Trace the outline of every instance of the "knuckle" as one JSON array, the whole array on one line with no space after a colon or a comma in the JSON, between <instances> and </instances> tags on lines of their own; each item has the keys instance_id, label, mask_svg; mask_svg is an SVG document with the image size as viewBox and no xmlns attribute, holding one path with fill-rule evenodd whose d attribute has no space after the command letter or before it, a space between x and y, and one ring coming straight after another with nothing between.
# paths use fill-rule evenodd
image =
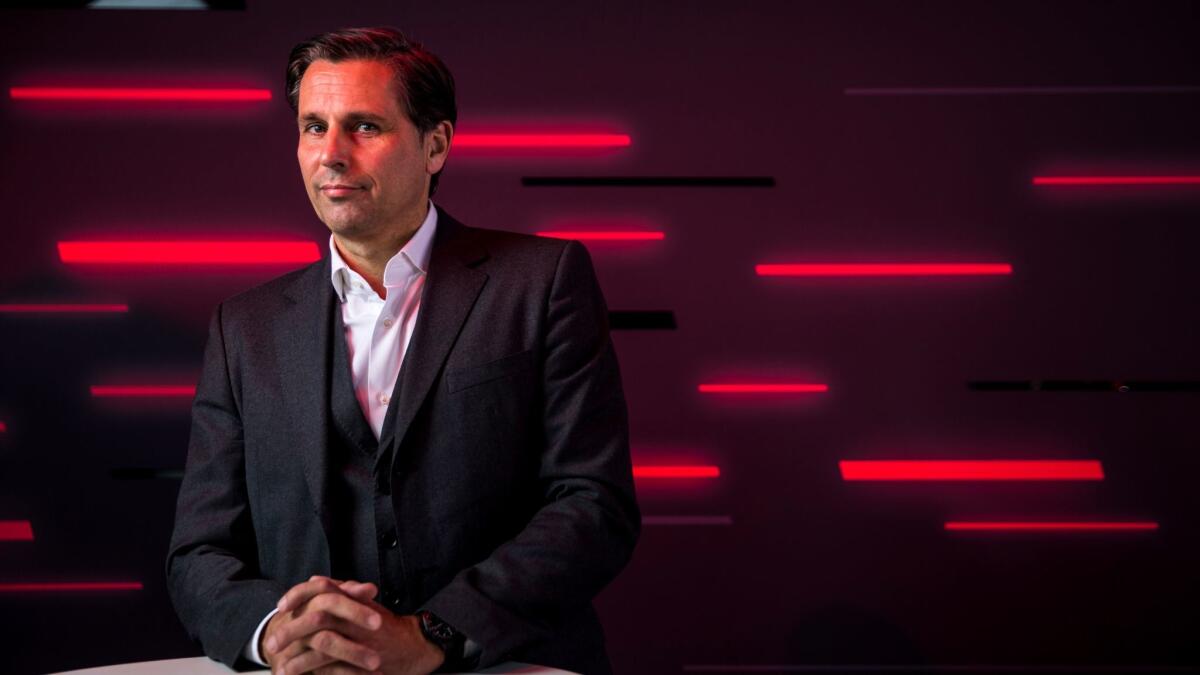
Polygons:
<instances>
[{"instance_id":1,"label":"knuckle","mask_svg":"<svg viewBox=\"0 0 1200 675\"><path fill-rule=\"evenodd\" d=\"M319 609L311 613L310 625L315 629L329 628L332 624L332 618L328 612Z\"/></svg>"},{"instance_id":2,"label":"knuckle","mask_svg":"<svg viewBox=\"0 0 1200 675\"><path fill-rule=\"evenodd\" d=\"M337 646L337 639L334 633L328 630L322 630L315 634L312 641L313 646L322 651L327 652Z\"/></svg>"}]
</instances>

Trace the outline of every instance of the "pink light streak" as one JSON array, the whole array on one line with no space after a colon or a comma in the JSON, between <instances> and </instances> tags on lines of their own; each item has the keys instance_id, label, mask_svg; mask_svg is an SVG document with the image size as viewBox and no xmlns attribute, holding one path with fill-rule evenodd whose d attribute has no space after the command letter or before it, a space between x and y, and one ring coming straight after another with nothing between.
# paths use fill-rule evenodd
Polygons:
<instances>
[{"instance_id":1,"label":"pink light streak","mask_svg":"<svg viewBox=\"0 0 1200 675\"><path fill-rule=\"evenodd\" d=\"M314 242L304 241L112 241L97 242L66 241L57 243L61 262L73 264L146 264L165 265L188 264L282 264L311 263L320 259L320 251Z\"/></svg>"},{"instance_id":2,"label":"pink light streak","mask_svg":"<svg viewBox=\"0 0 1200 675\"><path fill-rule=\"evenodd\" d=\"M715 478L720 476L719 467L712 465L675 465L671 466L665 465L650 466L644 465L635 465L633 469L634 478Z\"/></svg>"},{"instance_id":3,"label":"pink light streak","mask_svg":"<svg viewBox=\"0 0 1200 675\"><path fill-rule=\"evenodd\" d=\"M1159 523L1151 521L1115 522L1091 521L989 521L982 522L962 521L945 522L944 529L948 531L1151 531L1159 529Z\"/></svg>"},{"instance_id":4,"label":"pink light streak","mask_svg":"<svg viewBox=\"0 0 1200 675\"><path fill-rule=\"evenodd\" d=\"M666 237L664 232L658 231L538 231L537 236L565 239L572 239L584 241L639 241L662 240Z\"/></svg>"},{"instance_id":5,"label":"pink light streak","mask_svg":"<svg viewBox=\"0 0 1200 675\"><path fill-rule=\"evenodd\" d=\"M478 133L464 132L454 135L453 143L456 148L477 149L555 149L578 148L611 148L630 147L632 138L626 134L596 133Z\"/></svg>"},{"instance_id":6,"label":"pink light streak","mask_svg":"<svg viewBox=\"0 0 1200 675\"><path fill-rule=\"evenodd\" d=\"M756 274L763 276L843 277L848 276L958 276L981 275L1008 275L1012 273L1012 265L1007 263L953 263L945 264L923 263L884 263L880 264L759 264L755 266Z\"/></svg>"},{"instance_id":7,"label":"pink light streak","mask_svg":"<svg viewBox=\"0 0 1200 675\"><path fill-rule=\"evenodd\" d=\"M34 537L30 521L0 521L0 541L33 541Z\"/></svg>"},{"instance_id":8,"label":"pink light streak","mask_svg":"<svg viewBox=\"0 0 1200 675\"><path fill-rule=\"evenodd\" d=\"M35 303L11 304L0 304L0 313L124 313L130 311L127 304L39 304Z\"/></svg>"},{"instance_id":9,"label":"pink light streak","mask_svg":"<svg viewBox=\"0 0 1200 675\"><path fill-rule=\"evenodd\" d=\"M1141 186L1200 185L1200 175L1095 175L1091 176L1034 176L1032 185L1039 186Z\"/></svg>"},{"instance_id":10,"label":"pink light streak","mask_svg":"<svg viewBox=\"0 0 1200 675\"><path fill-rule=\"evenodd\" d=\"M10 87L10 98L14 100L67 101L182 102L252 102L269 101L272 97L270 89L248 88L131 87Z\"/></svg>"},{"instance_id":11,"label":"pink light streak","mask_svg":"<svg viewBox=\"0 0 1200 675\"><path fill-rule=\"evenodd\" d=\"M92 385L90 389L92 397L105 398L122 397L126 398L163 397L191 397L195 395L196 385Z\"/></svg>"},{"instance_id":12,"label":"pink light streak","mask_svg":"<svg viewBox=\"0 0 1200 675\"><path fill-rule=\"evenodd\" d=\"M828 385L819 383L704 383L697 386L700 393L820 393L828 391Z\"/></svg>"},{"instance_id":13,"label":"pink light streak","mask_svg":"<svg viewBox=\"0 0 1200 675\"><path fill-rule=\"evenodd\" d=\"M961 481L1022 480L1103 480L1104 476L1100 461L1093 460L911 460L889 461L852 461L844 460L839 462L842 478L847 481Z\"/></svg>"}]
</instances>

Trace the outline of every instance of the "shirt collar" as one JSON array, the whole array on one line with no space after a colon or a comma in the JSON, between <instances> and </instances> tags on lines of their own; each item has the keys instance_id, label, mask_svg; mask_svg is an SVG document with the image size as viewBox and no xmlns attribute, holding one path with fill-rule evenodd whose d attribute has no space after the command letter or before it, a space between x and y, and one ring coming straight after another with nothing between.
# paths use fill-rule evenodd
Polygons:
<instances>
[{"instance_id":1,"label":"shirt collar","mask_svg":"<svg viewBox=\"0 0 1200 675\"><path fill-rule=\"evenodd\" d=\"M387 288L403 287L410 277L427 272L435 230L437 225L437 212L433 203L429 200L427 216L418 229L400 251L389 260L385 267L383 279L383 285ZM341 302L346 302L346 292L353 292L353 281L361 281L364 288L374 294L361 276L347 265L339 252L331 235L329 242L331 262L331 282Z\"/></svg>"}]
</instances>

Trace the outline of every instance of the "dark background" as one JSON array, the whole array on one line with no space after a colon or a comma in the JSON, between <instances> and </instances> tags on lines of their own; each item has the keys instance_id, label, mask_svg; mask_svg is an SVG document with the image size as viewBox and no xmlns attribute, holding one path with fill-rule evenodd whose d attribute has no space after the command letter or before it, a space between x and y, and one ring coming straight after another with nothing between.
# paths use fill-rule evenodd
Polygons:
<instances>
[{"instance_id":1,"label":"dark background","mask_svg":"<svg viewBox=\"0 0 1200 675\"><path fill-rule=\"evenodd\" d=\"M1200 380L1197 264L1200 188L1034 188L1033 175L1200 173L1200 92L939 96L849 96L848 87L1200 86L1200 6L1177 2L598 2L456 3L251 1L243 12L0 10L2 44L0 302L128 302L128 314L0 317L0 520L30 520L34 542L0 542L0 582L141 581L142 591L0 593L0 672L25 673L197 655L166 597L163 569L179 481L169 473L138 479L132 469L179 470L185 461L189 402L92 399L90 383L194 381L209 313L218 301L288 268L91 268L61 264L54 244L65 239L278 238L328 241L298 179L295 127L281 93L287 51L302 38L346 25L400 26L446 60L459 84L460 129L578 129L628 132L632 147L600 153L453 153L435 201L468 225L531 232L594 222L664 230L665 241L589 246L611 310L671 310L678 329L614 331L630 409L635 463L718 464L717 480L638 480L644 515L729 515L728 526L647 526L629 568L597 598L617 673L730 672L752 665L1073 666L1138 671L1199 665L1197 392L979 392L971 380ZM1100 459L1106 480L1074 483L844 483L839 459ZM230 105L29 104L9 98L6 87L43 84L270 87L272 102ZM809 280L755 276L757 262L1011 262L1011 277ZM774 188L565 188L522 186L524 175L773 176ZM1157 532L961 534L942 530L947 519L1155 520ZM743 398L698 394L699 382L789 379L829 383L827 394Z\"/></svg>"}]
</instances>

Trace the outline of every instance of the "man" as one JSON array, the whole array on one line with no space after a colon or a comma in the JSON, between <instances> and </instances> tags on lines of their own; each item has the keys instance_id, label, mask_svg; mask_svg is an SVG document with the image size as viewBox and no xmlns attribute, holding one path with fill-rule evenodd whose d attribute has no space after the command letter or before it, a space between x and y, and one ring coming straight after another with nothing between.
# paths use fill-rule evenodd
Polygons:
<instances>
[{"instance_id":1,"label":"man","mask_svg":"<svg viewBox=\"0 0 1200 675\"><path fill-rule=\"evenodd\" d=\"M628 447L627 411L603 299L588 254L579 243L466 227L430 201L452 145L456 115L453 79L440 60L393 29L350 29L318 36L295 47L288 70L288 100L298 116L298 162L314 210L331 231L329 258L223 302L214 313L192 414L192 432L166 570L169 592L184 626L210 656L238 670L269 664L275 673L424 673L486 667L504 661L530 662L586 673L611 672L592 598L626 565L641 531Z\"/></svg>"}]
</instances>

